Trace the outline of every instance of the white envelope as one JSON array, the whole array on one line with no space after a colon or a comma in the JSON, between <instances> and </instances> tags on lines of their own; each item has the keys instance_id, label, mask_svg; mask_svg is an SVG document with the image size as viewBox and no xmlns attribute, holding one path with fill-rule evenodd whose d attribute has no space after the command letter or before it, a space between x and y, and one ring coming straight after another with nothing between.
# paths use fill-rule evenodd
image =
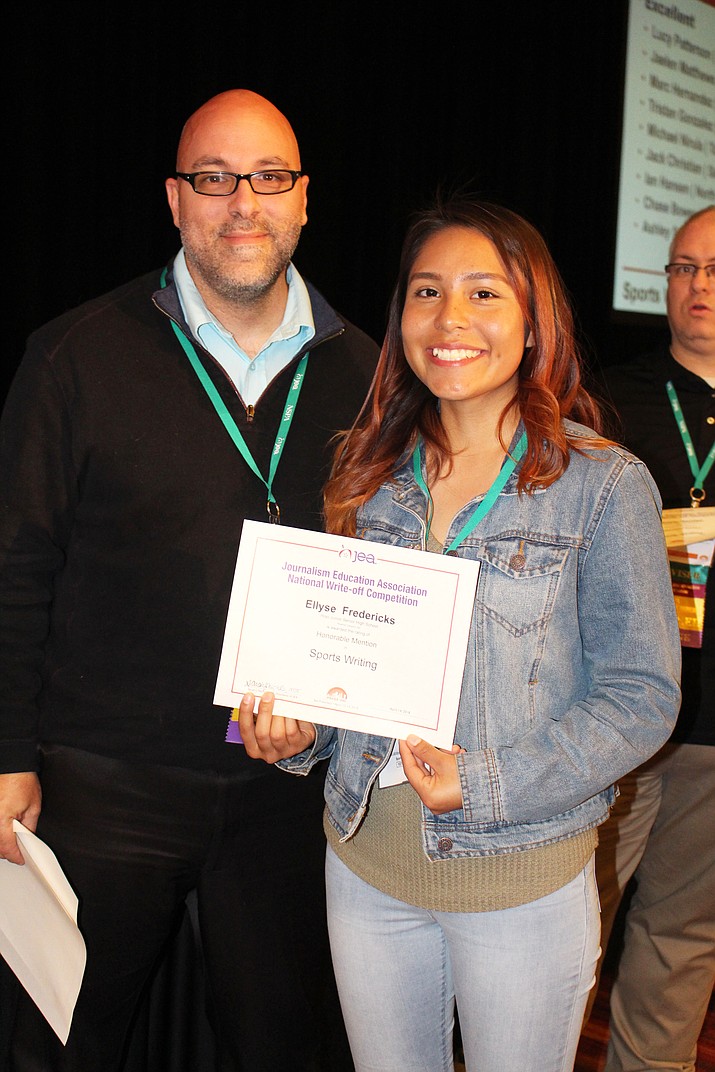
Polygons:
<instances>
[{"instance_id":1,"label":"white envelope","mask_svg":"<svg viewBox=\"0 0 715 1072\"><path fill-rule=\"evenodd\" d=\"M78 899L68 882L53 852L37 837L15 819L13 824L25 862L24 867L0 859L0 952L62 1042L66 1043L86 963L85 943L77 925Z\"/></svg>"}]
</instances>

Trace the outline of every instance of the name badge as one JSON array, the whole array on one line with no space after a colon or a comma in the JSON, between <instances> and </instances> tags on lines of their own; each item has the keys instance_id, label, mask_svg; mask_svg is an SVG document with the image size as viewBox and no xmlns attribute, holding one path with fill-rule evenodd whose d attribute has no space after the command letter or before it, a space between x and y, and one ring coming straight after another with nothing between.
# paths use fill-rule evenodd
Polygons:
<instances>
[{"instance_id":1,"label":"name badge","mask_svg":"<svg viewBox=\"0 0 715 1072\"><path fill-rule=\"evenodd\" d=\"M682 647L702 648L707 580L715 552L715 508L683 509L663 510L663 524L670 566L671 578Z\"/></svg>"}]
</instances>

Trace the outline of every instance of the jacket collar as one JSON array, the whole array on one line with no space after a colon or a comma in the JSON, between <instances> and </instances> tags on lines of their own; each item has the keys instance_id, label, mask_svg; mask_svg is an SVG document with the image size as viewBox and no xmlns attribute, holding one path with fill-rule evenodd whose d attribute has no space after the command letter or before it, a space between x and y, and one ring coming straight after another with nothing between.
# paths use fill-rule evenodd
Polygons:
<instances>
[{"instance_id":1,"label":"jacket collar","mask_svg":"<svg viewBox=\"0 0 715 1072\"><path fill-rule=\"evenodd\" d=\"M299 358L304 352L312 349L319 344L344 332L346 327L345 321L336 313L321 294L310 282L306 281L311 303L315 325L315 335L294 357ZM153 300L157 307L174 321L188 337L191 337L191 331L184 317L173 277L173 259L167 266L166 286L155 291L153 295Z\"/></svg>"}]
</instances>

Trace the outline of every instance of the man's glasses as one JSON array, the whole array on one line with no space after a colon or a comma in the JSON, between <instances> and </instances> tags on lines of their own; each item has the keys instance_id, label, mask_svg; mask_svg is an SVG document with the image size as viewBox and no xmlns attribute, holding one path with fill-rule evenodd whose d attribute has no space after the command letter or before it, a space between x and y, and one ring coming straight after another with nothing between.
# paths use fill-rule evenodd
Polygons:
<instances>
[{"instance_id":1,"label":"man's glasses","mask_svg":"<svg viewBox=\"0 0 715 1072\"><path fill-rule=\"evenodd\" d=\"M696 265L688 263L676 263L678 262L665 265L665 271L671 279L684 280L690 281L695 278L700 270L704 271L709 280L715 278L715 264L700 265Z\"/></svg>"},{"instance_id":2,"label":"man's glasses","mask_svg":"<svg viewBox=\"0 0 715 1072\"><path fill-rule=\"evenodd\" d=\"M262 195L274 195L290 191L303 173L300 171L280 169L276 170L265 170L244 174L232 173L224 171L201 171L193 173L176 173L176 178L181 178L188 182L197 194L220 197L233 195L237 189L239 182L243 179L247 180L254 193Z\"/></svg>"}]
</instances>

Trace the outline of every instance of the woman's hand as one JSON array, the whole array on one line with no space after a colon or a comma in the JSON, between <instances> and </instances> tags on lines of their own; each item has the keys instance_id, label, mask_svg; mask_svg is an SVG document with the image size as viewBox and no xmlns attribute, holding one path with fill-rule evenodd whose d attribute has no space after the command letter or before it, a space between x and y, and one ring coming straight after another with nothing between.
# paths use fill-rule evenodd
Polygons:
<instances>
[{"instance_id":1,"label":"woman's hand","mask_svg":"<svg viewBox=\"0 0 715 1072\"><path fill-rule=\"evenodd\" d=\"M252 693L244 694L239 707L239 730L247 753L253 758L259 758L270 764L295 755L305 750L315 741L316 733L314 724L273 714L274 696L273 692L265 692L258 703L258 712L254 715L255 697Z\"/></svg>"},{"instance_id":2,"label":"woman's hand","mask_svg":"<svg viewBox=\"0 0 715 1072\"><path fill-rule=\"evenodd\" d=\"M465 750L458 745L453 745L450 753L433 746L411 734L405 741L399 741L399 748L405 775L427 808L437 815L462 808L463 804L460 780L455 756Z\"/></svg>"}]
</instances>

